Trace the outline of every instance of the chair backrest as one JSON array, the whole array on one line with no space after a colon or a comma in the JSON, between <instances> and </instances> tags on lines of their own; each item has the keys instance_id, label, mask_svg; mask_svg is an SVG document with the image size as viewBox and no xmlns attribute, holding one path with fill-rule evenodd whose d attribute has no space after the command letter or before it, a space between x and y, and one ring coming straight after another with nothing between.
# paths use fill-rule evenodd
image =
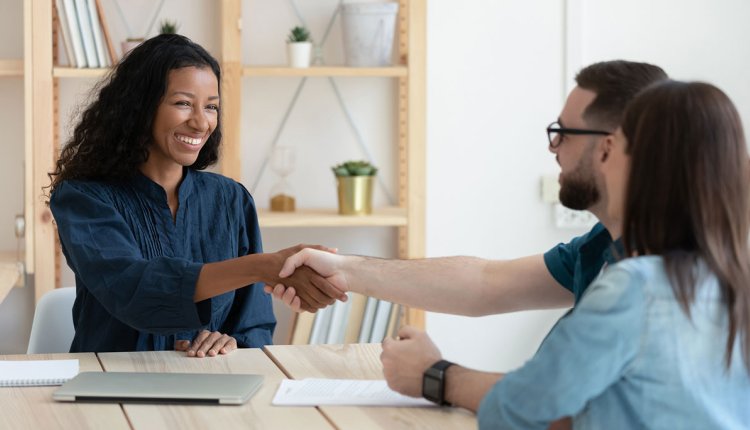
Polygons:
<instances>
[{"instance_id":1,"label":"chair backrest","mask_svg":"<svg viewBox=\"0 0 750 430\"><path fill-rule=\"evenodd\" d=\"M52 290L44 295L37 303L31 330L30 338L26 354L55 353L68 353L74 336L72 309L76 294L76 287L66 287Z\"/></svg>"}]
</instances>

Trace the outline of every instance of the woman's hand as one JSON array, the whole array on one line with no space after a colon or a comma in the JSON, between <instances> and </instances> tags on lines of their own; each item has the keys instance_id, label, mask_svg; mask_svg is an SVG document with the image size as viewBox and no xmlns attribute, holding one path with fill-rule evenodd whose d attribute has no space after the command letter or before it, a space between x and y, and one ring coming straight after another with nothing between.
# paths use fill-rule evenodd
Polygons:
<instances>
[{"instance_id":1,"label":"woman's hand","mask_svg":"<svg viewBox=\"0 0 750 430\"><path fill-rule=\"evenodd\" d=\"M195 338L192 342L187 340L179 340L175 342L175 351L187 351L187 356L192 357L204 358L208 356L213 357L220 354L225 355L236 349L237 345L236 339L228 335L218 332L211 332L207 330L202 330Z\"/></svg>"}]
</instances>

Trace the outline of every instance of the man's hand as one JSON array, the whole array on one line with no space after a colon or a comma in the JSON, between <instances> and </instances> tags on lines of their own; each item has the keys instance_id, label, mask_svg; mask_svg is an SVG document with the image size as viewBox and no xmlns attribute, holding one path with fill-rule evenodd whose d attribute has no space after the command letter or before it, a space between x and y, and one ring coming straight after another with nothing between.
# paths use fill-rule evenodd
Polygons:
<instances>
[{"instance_id":1,"label":"man's hand","mask_svg":"<svg viewBox=\"0 0 750 430\"><path fill-rule=\"evenodd\" d=\"M272 288L268 283L265 288L266 293L273 293L274 297L280 300L296 312L305 311L313 312L334 303L336 299L346 302L347 298L344 290L336 287L328 280L308 267L302 267L289 273L283 277L279 276L275 278L276 286ZM329 248L318 245L299 245L281 250L275 253L279 258L279 272L289 258L301 251L308 250L314 250L326 255L331 255L336 252L336 248Z\"/></svg>"},{"instance_id":2,"label":"man's hand","mask_svg":"<svg viewBox=\"0 0 750 430\"><path fill-rule=\"evenodd\" d=\"M335 250L321 247L303 247L299 244L298 247L290 248L279 252L297 249L293 255L288 255L279 274L282 282L273 287L266 285L265 291L272 294L276 298L295 311L310 310L305 308L306 300L297 291L287 279L292 278L300 271L312 270L318 274L338 291L343 293L344 298L339 300L345 300L345 292L349 290L349 285L340 269L345 257L334 254Z\"/></svg>"},{"instance_id":3,"label":"man's hand","mask_svg":"<svg viewBox=\"0 0 750 430\"><path fill-rule=\"evenodd\" d=\"M192 342L185 340L179 340L175 342L175 351L187 351L187 356L192 357L204 358L208 356L213 357L220 354L224 355L229 353L237 348L237 344L236 339L228 335L217 332L210 332L203 329Z\"/></svg>"},{"instance_id":4,"label":"man's hand","mask_svg":"<svg viewBox=\"0 0 750 430\"><path fill-rule=\"evenodd\" d=\"M390 388L400 393L414 397L422 397L422 383L424 371L442 358L441 353L425 332L410 326L404 326L398 332L399 340L387 338L383 341L381 359L383 366L385 378Z\"/></svg>"}]
</instances>

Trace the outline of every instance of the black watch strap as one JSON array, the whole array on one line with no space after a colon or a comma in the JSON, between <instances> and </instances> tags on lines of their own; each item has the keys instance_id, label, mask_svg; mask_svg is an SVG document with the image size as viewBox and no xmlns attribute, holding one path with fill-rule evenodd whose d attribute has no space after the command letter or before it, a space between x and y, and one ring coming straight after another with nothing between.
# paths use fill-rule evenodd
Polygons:
<instances>
[{"instance_id":1,"label":"black watch strap","mask_svg":"<svg viewBox=\"0 0 750 430\"><path fill-rule=\"evenodd\" d=\"M434 364L424 372L423 376L422 393L424 398L442 406L450 405L450 403L445 400L445 378L447 368L455 363L445 360L440 360Z\"/></svg>"}]
</instances>

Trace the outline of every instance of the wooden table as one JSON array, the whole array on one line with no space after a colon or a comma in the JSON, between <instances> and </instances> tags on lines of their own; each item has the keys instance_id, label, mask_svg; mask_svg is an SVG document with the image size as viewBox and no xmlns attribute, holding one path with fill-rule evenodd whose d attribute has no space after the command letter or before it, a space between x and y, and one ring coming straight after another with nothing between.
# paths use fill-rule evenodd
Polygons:
<instances>
[{"instance_id":1,"label":"wooden table","mask_svg":"<svg viewBox=\"0 0 750 430\"><path fill-rule=\"evenodd\" d=\"M374 407L280 407L271 405L271 401L282 379L316 377L351 379L383 379L380 358L381 344L351 344L353 345L271 346L266 349L240 349L226 356L203 358L189 358L182 352L167 351L151 352L21 355L0 356L1 360L79 359L81 371L193 372L198 373L248 373L265 375L264 385L248 402L242 405L119 404L55 402L51 394L58 387L0 387L0 429L103 429L108 430L131 429L219 429L250 428L273 429L403 429L477 428L474 414L461 409L429 407L416 408Z\"/></svg>"},{"instance_id":2,"label":"wooden table","mask_svg":"<svg viewBox=\"0 0 750 430\"><path fill-rule=\"evenodd\" d=\"M52 399L52 393L59 387L53 386L41 386L39 387L0 387L0 428L5 429L104 429L108 430L129 429L130 427L121 406L117 404L91 403L69 403L57 402ZM1 355L0 360L35 360L58 359L78 359L80 371L103 371L96 357L93 353L77 354Z\"/></svg>"},{"instance_id":3,"label":"wooden table","mask_svg":"<svg viewBox=\"0 0 750 430\"><path fill-rule=\"evenodd\" d=\"M293 379L316 378L361 379L383 379L382 366L379 358L381 351L381 344L349 344L345 345L288 345L270 346L265 349L270 357L288 377ZM466 410L455 408L434 408L430 407L418 408L327 406L320 406L321 412L340 429L437 429L444 428L448 429L478 428L475 415Z\"/></svg>"},{"instance_id":4,"label":"wooden table","mask_svg":"<svg viewBox=\"0 0 750 430\"><path fill-rule=\"evenodd\" d=\"M244 405L172 405L124 404L123 408L131 424L133 429L220 429L224 430L240 428L281 429L329 429L334 428L315 407L276 407L271 405L271 401L284 375L261 349L239 349L226 356L201 358L187 357L184 352L165 351L153 352L98 353L99 358L105 371L173 372L218 373L243 373L264 375L265 379L262 388Z\"/></svg>"}]
</instances>

